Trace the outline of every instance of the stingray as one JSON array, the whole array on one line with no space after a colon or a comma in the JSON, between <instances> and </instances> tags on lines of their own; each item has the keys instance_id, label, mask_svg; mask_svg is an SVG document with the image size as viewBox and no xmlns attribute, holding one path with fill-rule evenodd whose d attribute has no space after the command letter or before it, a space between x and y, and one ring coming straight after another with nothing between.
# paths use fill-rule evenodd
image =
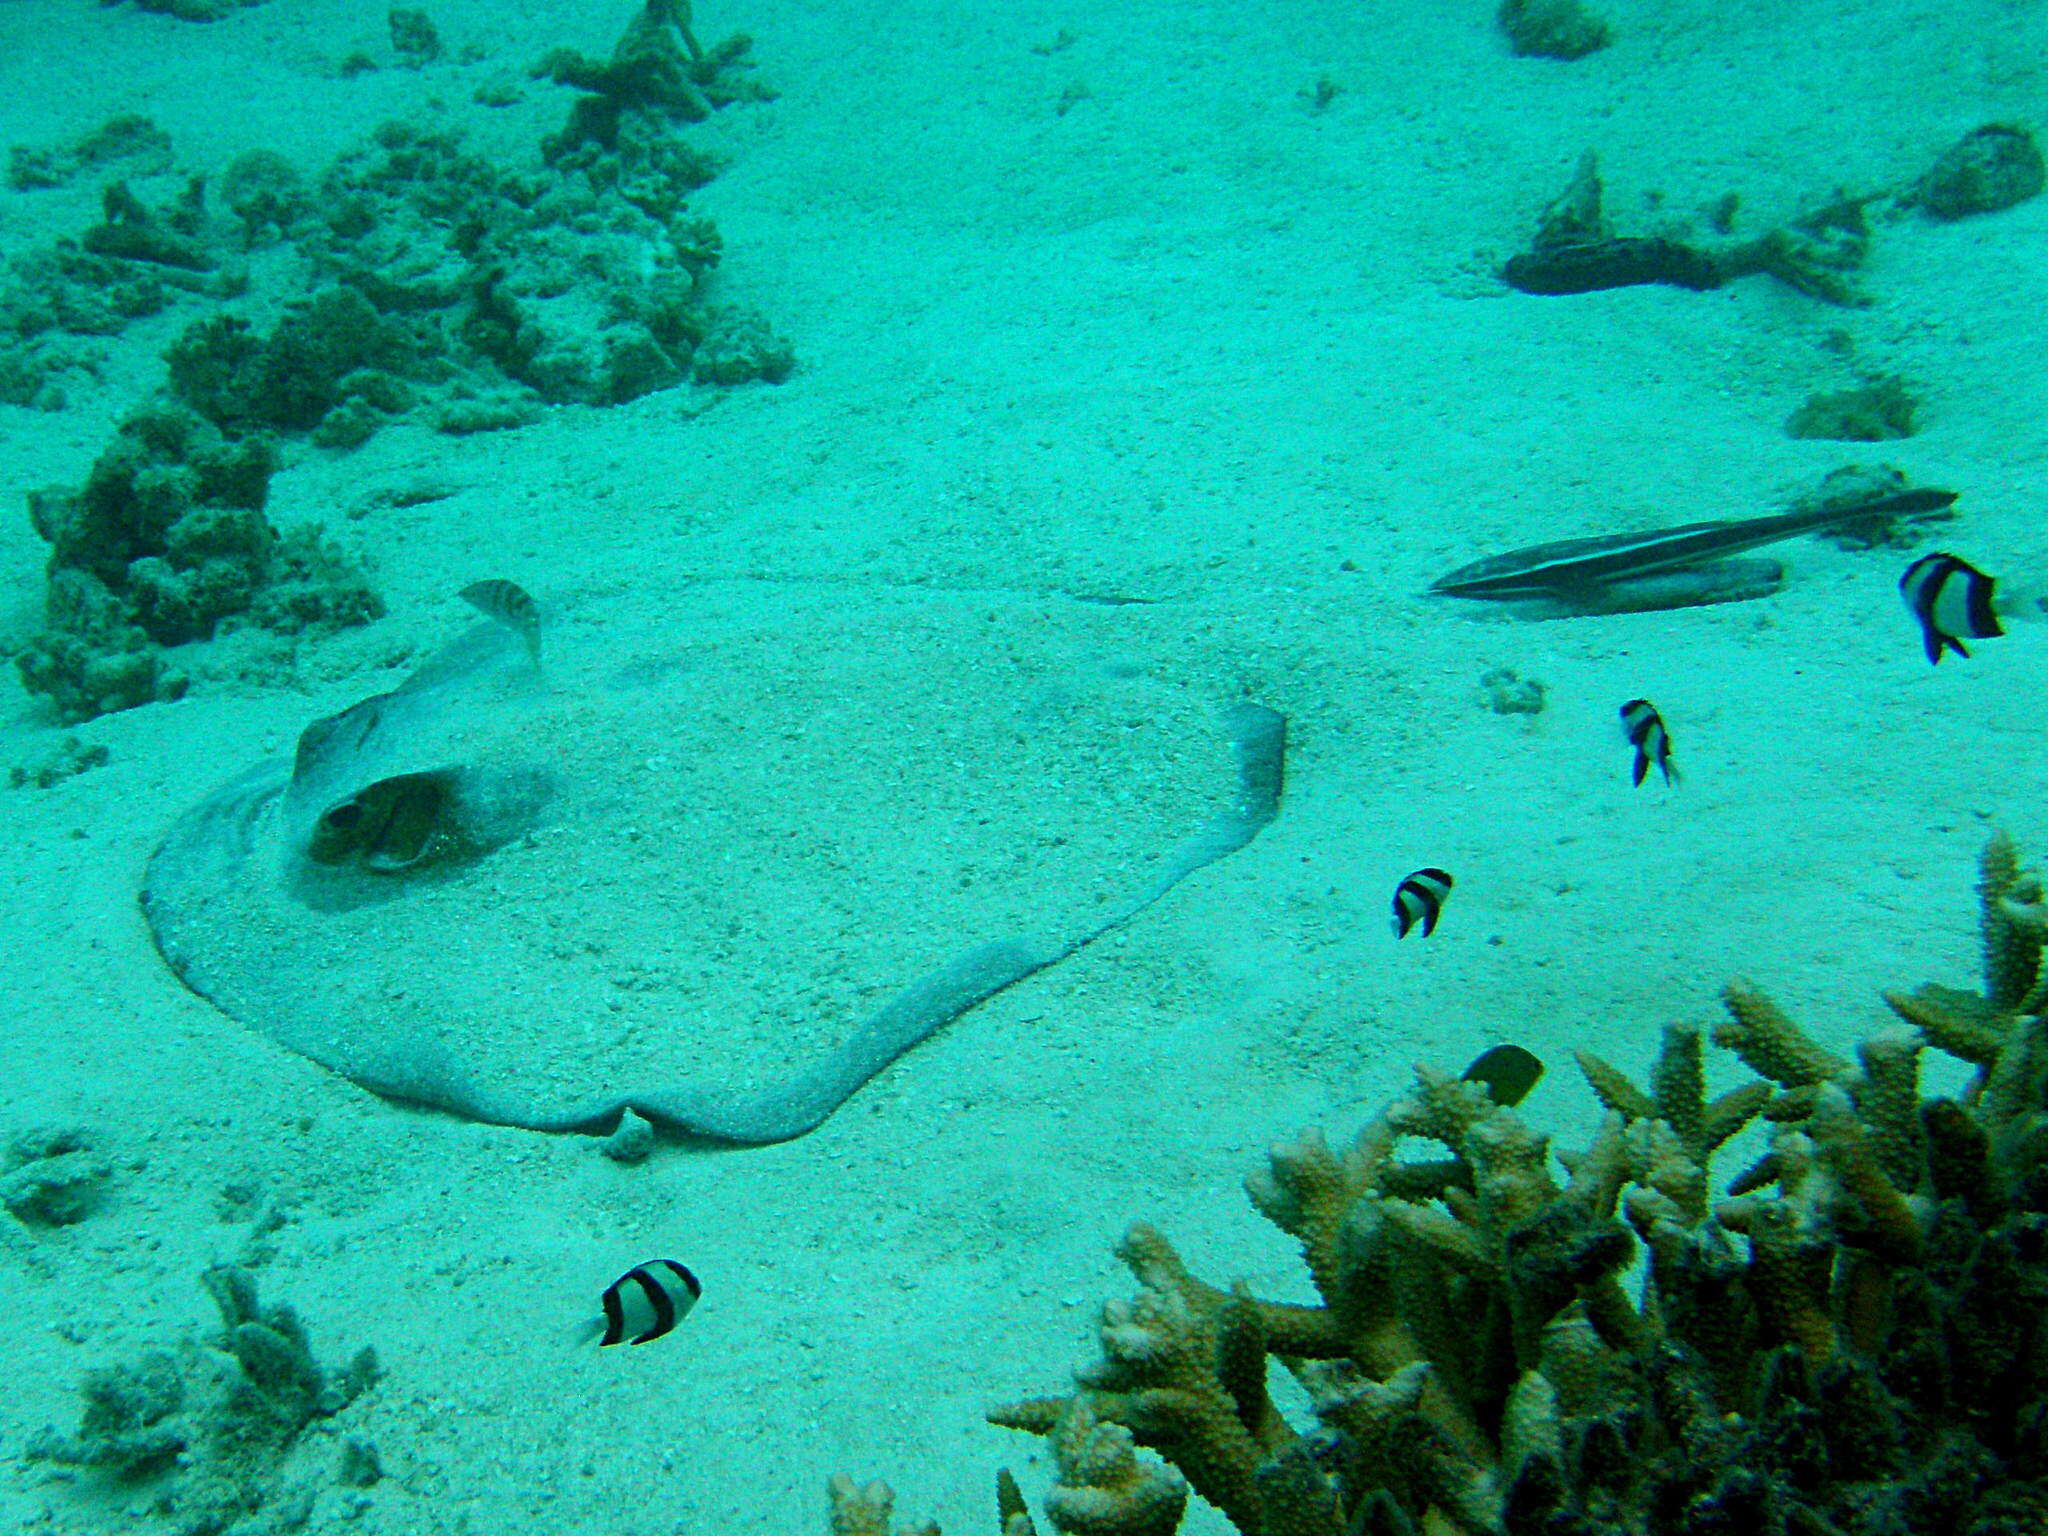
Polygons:
<instances>
[{"instance_id":1,"label":"stingray","mask_svg":"<svg viewBox=\"0 0 2048 1536\"><path fill-rule=\"evenodd\" d=\"M160 953L183 983L234 1018L376 1094L485 1122L549 1132L609 1133L628 1109L681 1137L750 1145L785 1140L813 1130L886 1066L981 1002L1122 927L1192 873L1246 846L1278 812L1286 723L1273 709L1242 701L1223 715L1236 766L1214 812L1176 843L1128 846L1142 809L1112 811L1129 793L1088 788L1102 752L1052 760L1054 783L1022 788L1053 824L1097 818L1094 842L1050 832L1029 841L1059 853L1108 849L1094 867L1059 871L1067 888L1025 891L1029 930L964 943L923 934L923 973L889 996L871 976L852 989L881 1001L827 1029L814 1018L774 1019L749 1064L720 1060L721 1020L662 1015L684 969L718 973L749 960L766 986L790 984L775 948L744 956L718 932L669 943L679 926L704 922L720 891L745 901L772 846L719 841L722 814L672 749L684 729L723 730L698 698L703 674L669 662L559 664L530 599L511 583L484 582L462 594L487 615L419 666L401 685L306 726L291 759L257 763L178 818L148 865L141 904ZM800 822L831 794L794 788L759 796L748 814ZM858 768L915 777L923 766L909 746L898 761L856 758ZM936 886L902 898L913 914L964 898ZM681 829L699 832L688 866L662 856ZM996 765L1024 772L1035 748L1022 736ZM844 902L864 922L875 899L857 889ZM1001 869L1032 870L1032 849L1017 847ZM797 706L791 737L824 705ZM693 893L680 903L664 899L664 881Z\"/></svg>"}]
</instances>

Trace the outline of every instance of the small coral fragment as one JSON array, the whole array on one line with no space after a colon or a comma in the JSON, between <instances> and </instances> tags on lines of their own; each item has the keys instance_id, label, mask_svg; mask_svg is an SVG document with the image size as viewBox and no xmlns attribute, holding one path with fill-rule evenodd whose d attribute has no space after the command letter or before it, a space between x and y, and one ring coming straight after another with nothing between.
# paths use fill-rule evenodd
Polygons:
<instances>
[{"instance_id":1,"label":"small coral fragment","mask_svg":"<svg viewBox=\"0 0 2048 1536\"><path fill-rule=\"evenodd\" d=\"M1602 213L1602 186L1593 155L1584 154L1566 191L1545 209L1530 249L1511 258L1501 269L1502 280L1519 291L1540 295L1572 295L1634 285L1663 284L1704 292L1745 276L1764 273L1810 296L1849 307L1867 303L1851 276L1866 260L1869 230L1862 208L1876 198L1842 195L1755 238L1704 244L1683 231L1645 236L1616 235Z\"/></svg>"},{"instance_id":2,"label":"small coral fragment","mask_svg":"<svg viewBox=\"0 0 2048 1536\"><path fill-rule=\"evenodd\" d=\"M941 1536L935 1523L928 1522L915 1526L892 1525L894 1494L886 1483L875 1481L862 1487L844 1474L835 1474L828 1486L832 1536Z\"/></svg>"},{"instance_id":3,"label":"small coral fragment","mask_svg":"<svg viewBox=\"0 0 2048 1536\"><path fill-rule=\"evenodd\" d=\"M2016 848L2007 834L1995 834L1981 855L1978 885L1983 956L1983 989L1986 1000L1997 1007L2026 1012L2040 982L2046 912L2040 876L2020 867Z\"/></svg>"}]
</instances>

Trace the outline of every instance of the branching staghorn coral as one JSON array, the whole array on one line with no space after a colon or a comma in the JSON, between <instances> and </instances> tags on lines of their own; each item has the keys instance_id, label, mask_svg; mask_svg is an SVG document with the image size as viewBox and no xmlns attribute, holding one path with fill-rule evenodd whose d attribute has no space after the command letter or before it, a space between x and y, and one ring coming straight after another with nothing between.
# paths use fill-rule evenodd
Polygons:
<instances>
[{"instance_id":1,"label":"branching staghorn coral","mask_svg":"<svg viewBox=\"0 0 2048 1536\"><path fill-rule=\"evenodd\" d=\"M1246 1187L1261 1213L1299 1240L1318 1305L1285 1304L1204 1282L1150 1226L1134 1225L1118 1249L1140 1290L1103 1310L1100 1360L1080 1371L1072 1392L995 1407L991 1421L1050 1437L1058 1473L1046 1516L1066 1536L1167 1536L1189 1488L1249 1536L1888 1536L1903 1532L2011 1536L2048 1529L2048 1025L2041 1017L2042 888L2001 836L1985 853L1981 886L1986 967L1981 994L1930 988L1888 1000L1919 1032L1864 1041L1853 1064L1825 1050L1755 987L1731 985L1714 1039L1762 1076L1709 1101L1698 1030L1669 1028L1645 1088L1590 1055L1581 1062L1607 1112L1588 1146L1567 1156L1474 1084L1428 1071L1339 1152L1313 1132L1274 1150ZM1710 1153L1759 1112L1772 1124L1769 1153L1712 1199L1705 1170ZM1980 1068L1956 1100L1921 1095L1917 1057L1930 1044ZM1268 1395L1270 1362L1302 1385L1318 1423L1297 1428ZM1033 1536L1031 1518L1007 1473L997 1505L1004 1536ZM1416 1140L1450 1154L1418 1162L1395 1155Z\"/></svg>"}]
</instances>

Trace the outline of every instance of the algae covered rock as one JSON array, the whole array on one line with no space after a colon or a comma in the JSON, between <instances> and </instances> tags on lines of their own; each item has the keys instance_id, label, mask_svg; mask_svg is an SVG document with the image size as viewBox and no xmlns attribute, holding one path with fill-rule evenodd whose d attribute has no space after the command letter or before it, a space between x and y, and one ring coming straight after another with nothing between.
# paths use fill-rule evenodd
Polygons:
<instances>
[{"instance_id":1,"label":"algae covered rock","mask_svg":"<svg viewBox=\"0 0 2048 1536\"><path fill-rule=\"evenodd\" d=\"M210 637L222 617L245 609L262 577L274 532L262 513L275 463L270 447L260 439L229 441L194 414L174 408L147 408L130 416L77 492L49 491L31 494L31 513L38 533L52 545L51 569L81 572L127 603L129 619L155 642L172 645Z\"/></svg>"},{"instance_id":2,"label":"algae covered rock","mask_svg":"<svg viewBox=\"0 0 2048 1536\"><path fill-rule=\"evenodd\" d=\"M64 186L83 173L120 162L129 175L153 175L168 169L172 160L169 136L149 118L138 114L120 114L67 144L56 146L13 146L9 151L8 184L16 192Z\"/></svg>"},{"instance_id":3,"label":"algae covered rock","mask_svg":"<svg viewBox=\"0 0 2048 1536\"><path fill-rule=\"evenodd\" d=\"M336 283L322 288L291 309L267 334L257 334L242 317L220 314L191 324L166 353L170 389L186 405L224 432L240 434L263 430L302 434L319 428L333 410L350 400L385 401L402 410L412 393L395 380L422 366L424 350L408 327L386 320L358 289Z\"/></svg>"},{"instance_id":4,"label":"algae covered rock","mask_svg":"<svg viewBox=\"0 0 2048 1536\"><path fill-rule=\"evenodd\" d=\"M1785 430L1792 438L1872 442L1904 438L1914 434L1918 401L1901 378L1888 376L1849 390L1815 393L1787 419Z\"/></svg>"},{"instance_id":5,"label":"algae covered rock","mask_svg":"<svg viewBox=\"0 0 2048 1536\"><path fill-rule=\"evenodd\" d=\"M111 1162L93 1152L91 1133L74 1126L41 1126L14 1133L0 1159L0 1208L30 1227L64 1227L83 1221L101 1206L114 1172Z\"/></svg>"},{"instance_id":6,"label":"algae covered rock","mask_svg":"<svg viewBox=\"0 0 2048 1536\"><path fill-rule=\"evenodd\" d=\"M1572 61L1583 58L1608 46L1613 39L1609 25L1576 0L1503 0L1496 18L1515 55Z\"/></svg>"},{"instance_id":7,"label":"algae covered rock","mask_svg":"<svg viewBox=\"0 0 2048 1536\"><path fill-rule=\"evenodd\" d=\"M2044 185L2044 159L2038 143L2026 128L2012 124L1990 124L1975 129L1943 154L1905 198L1937 219L1946 221L2006 209L2040 194Z\"/></svg>"},{"instance_id":8,"label":"algae covered rock","mask_svg":"<svg viewBox=\"0 0 2048 1536\"><path fill-rule=\"evenodd\" d=\"M48 625L16 658L28 689L53 699L61 719L75 721L182 693L185 683L160 650L212 637L223 621L243 614L288 630L365 622L382 609L360 574L314 535L281 536L263 513L276 457L265 438L231 439L191 410L159 404L131 414L78 489L31 492L30 509L37 532L52 545L45 607Z\"/></svg>"}]
</instances>

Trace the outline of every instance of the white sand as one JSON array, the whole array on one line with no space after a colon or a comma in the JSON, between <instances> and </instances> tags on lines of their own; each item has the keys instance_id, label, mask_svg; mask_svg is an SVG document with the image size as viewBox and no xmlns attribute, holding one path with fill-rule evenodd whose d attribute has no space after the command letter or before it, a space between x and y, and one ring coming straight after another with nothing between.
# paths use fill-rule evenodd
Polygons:
<instances>
[{"instance_id":1,"label":"white sand","mask_svg":"<svg viewBox=\"0 0 2048 1536\"><path fill-rule=\"evenodd\" d=\"M1885 1020L1878 987L1971 976L1973 858L1994 821L2048 851L2042 625L1931 670L1893 590L1902 557L1795 544L1780 597L1723 609L1524 626L1417 598L1450 565L1534 539L1768 510L1839 463L1888 461L1967 495L1942 544L2021 584L2048 568L2047 198L1988 219L1879 229L1865 312L1831 309L1757 279L1706 296L1655 288L1549 301L1508 294L1488 277L1591 145L1625 226L1736 191L1754 228L1834 186L1897 184L1981 121L2048 118L2048 11L2003 0L1599 3L1620 42L1576 66L1509 59L1482 0L1459 5L836 5L724 0L699 14L706 35L746 27L781 101L727 112L710 131L734 163L698 200L725 233L724 295L759 305L800 351L794 379L717 400L678 392L463 443L402 429L345 458L300 453L275 484L275 517L319 517L374 562L392 617L306 651L295 690L211 680L190 699L92 722L113 762L49 791L2 791L0 1126L82 1121L126 1170L108 1209L79 1227L0 1246L0 1451L75 1415L80 1372L212 1323L196 1274L250 1235L216 1214L223 1187L244 1184L289 1211L261 1284L303 1310L327 1359L374 1341L389 1374L338 1426L377 1444L387 1469L355 1531L808 1536L830 1472L884 1477L955 1536L991 1530L994 1469L1046 1485L1035 1443L981 1424L985 1401L1061 1388L1103 1299L1129 1290L1106 1250L1133 1217L1162 1224L1206 1276L1306 1300L1305 1277L1237 1190L1265 1144L1309 1122L1346 1132L1422 1058L1452 1068L1505 1037L1551 1060L1531 1113L1577 1136L1590 1103L1566 1058L1581 1043L1639 1068L1667 1019L1711 1019L1721 979L1752 976L1838 1047ZM134 902L142 862L179 809L447 632L455 587L493 573L551 592L673 582L731 655L759 612L812 595L839 616L984 593L1005 616L986 643L1052 678L1136 669L1185 698L1259 697L1294 718L1285 815L1251 850L1198 877L1123 934L969 1016L794 1145L614 1167L587 1143L477 1127L380 1103L187 996L159 965ZM313 167L386 115L435 99L509 155L563 110L551 88L499 114L467 104L479 68L330 78L349 46L386 47L381 5L277 0L207 28L73 0L0 4L0 143L61 141L122 110L148 111L195 166L268 144ZM0 409L0 624L34 628L44 553L18 508L27 487L80 479L183 315L123 343L105 386L54 417ZM1857 381L1824 341L1842 331L1868 368L1903 371L1928 400L1920 436L1878 448L1789 441L1780 424L1810 391ZM627 1264L671 1254L705 1277L706 1300L676 1336L639 1351L576 1351L560 1335ZM444 36L516 71L551 42L608 49L628 7L433 5ZM125 1505L20 1469L0 1479L0 1526L32 1532L116 1529ZM1640 693L1664 708L1686 785L1631 791L1614 710ZM1395 946L1385 922L1394 881L1429 862L1459 878L1440 932ZM14 251L87 222L91 187L0 198L0 250ZM1475 680L1502 665L1547 682L1551 706L1532 726L1476 707ZM1017 618L1079 592L1164 600L1092 613L1081 651ZM56 738L8 672L0 764L33 760ZM370 508L373 493L430 476L458 494L408 511ZM1320 116L1295 99L1323 71L1346 89ZM334 1442L314 1437L303 1473L326 1477ZM314 1528L343 1528L332 1490Z\"/></svg>"}]
</instances>

